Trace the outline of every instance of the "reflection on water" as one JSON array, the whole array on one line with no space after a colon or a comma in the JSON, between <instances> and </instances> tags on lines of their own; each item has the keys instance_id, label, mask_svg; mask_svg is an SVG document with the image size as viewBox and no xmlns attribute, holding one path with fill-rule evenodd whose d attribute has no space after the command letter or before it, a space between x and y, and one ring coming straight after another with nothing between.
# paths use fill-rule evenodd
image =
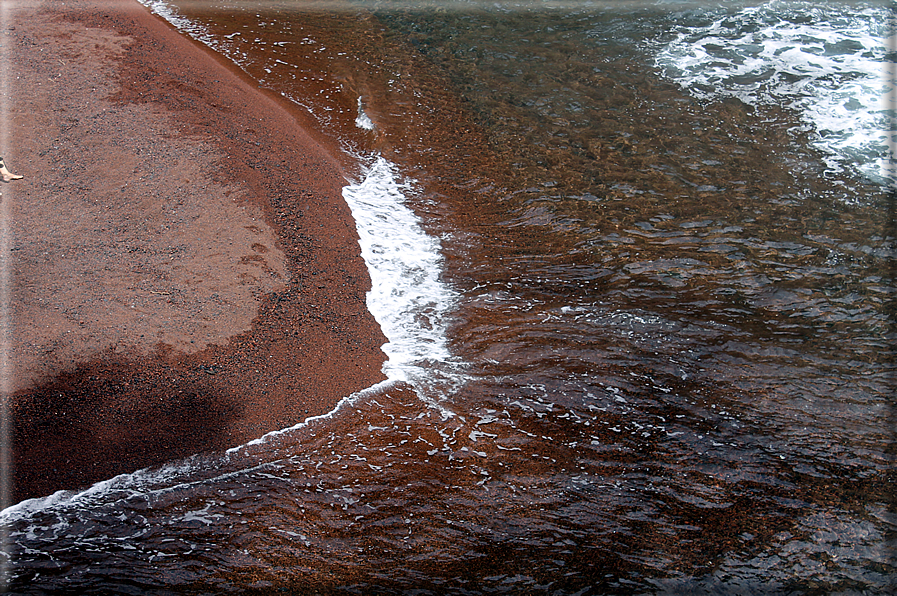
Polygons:
<instances>
[{"instance_id":1,"label":"reflection on water","mask_svg":"<svg viewBox=\"0 0 897 596\"><path fill-rule=\"evenodd\" d=\"M746 102L733 96L694 93L657 64L663 50L732 13L731 40L768 27L779 32L793 25L837 33L839 15L888 14L879 4L832 5L815 25L799 3L776 2L784 11L759 10L760 24L733 2L714 7L682 3L574 3L559 8L463 3L444 11L368 2L343 5L285 2L179 4L193 31L265 85L309 110L329 136L353 155L381 155L416 184L395 187L444 255L420 274L451 297L407 314L437 348L421 373L350 398L332 415L212 459L184 462L181 468L126 477L78 496L25 504L4 514L13 543L14 585L27 591L89 590L268 593L276 589L329 592L530 593L716 592L723 593L887 593L897 575L894 563L894 263L893 196L860 170L832 172L830 158L793 102ZM866 50L840 42L831 46L847 60ZM694 50L718 42L696 33ZM374 127L359 127L360 108Z\"/></svg>"}]
</instances>

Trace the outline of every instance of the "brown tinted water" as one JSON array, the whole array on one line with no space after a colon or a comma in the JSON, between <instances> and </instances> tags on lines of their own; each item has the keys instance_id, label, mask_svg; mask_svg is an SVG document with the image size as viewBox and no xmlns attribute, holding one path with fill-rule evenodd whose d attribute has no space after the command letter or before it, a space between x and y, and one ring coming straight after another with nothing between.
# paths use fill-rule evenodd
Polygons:
<instances>
[{"instance_id":1,"label":"brown tinted water","mask_svg":"<svg viewBox=\"0 0 897 596\"><path fill-rule=\"evenodd\" d=\"M796 111L786 105L749 105L736 99L700 100L661 73L650 55L680 23L703 19L700 9L590 4L554 10L473 6L445 10L287 2L178 4L208 42L266 87L306 107L360 178L368 155L379 152L413 183L405 198L427 232L441 242L442 279L459 297L445 319L452 358L423 363L430 380L382 385L352 398L332 415L235 452L126 477L72 500L40 504L10 520L16 563L14 585L28 591L223 593L227 592L592 593L657 592L777 593L888 592L894 582L893 192L856 172L831 173ZM359 99L376 130L356 127Z\"/></svg>"}]
</instances>

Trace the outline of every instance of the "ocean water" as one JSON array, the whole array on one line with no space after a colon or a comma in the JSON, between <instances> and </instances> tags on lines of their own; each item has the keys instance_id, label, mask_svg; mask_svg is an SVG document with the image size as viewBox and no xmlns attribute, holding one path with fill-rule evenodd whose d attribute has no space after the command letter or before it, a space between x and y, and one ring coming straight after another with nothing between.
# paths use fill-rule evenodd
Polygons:
<instances>
[{"instance_id":1,"label":"ocean water","mask_svg":"<svg viewBox=\"0 0 897 596\"><path fill-rule=\"evenodd\" d=\"M12 593L267 594L271 593L546 594L889 594L895 590L895 244L895 12L885 2L723 1L522 2L242 1L141 0L153 11L240 66L249 77L304 109L341 154L351 178L344 189L373 283L367 304L388 337L385 382L346 398L330 413L223 452L117 477L77 493L65 491L0 511L8 587Z\"/></svg>"}]
</instances>

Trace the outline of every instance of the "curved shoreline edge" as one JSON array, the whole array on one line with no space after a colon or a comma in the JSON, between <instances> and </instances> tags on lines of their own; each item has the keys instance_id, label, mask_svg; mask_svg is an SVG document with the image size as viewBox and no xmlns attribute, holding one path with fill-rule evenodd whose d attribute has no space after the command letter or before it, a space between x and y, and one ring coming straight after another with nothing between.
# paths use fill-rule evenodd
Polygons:
<instances>
[{"instance_id":1,"label":"curved shoreline edge","mask_svg":"<svg viewBox=\"0 0 897 596\"><path fill-rule=\"evenodd\" d=\"M7 397L13 474L11 490L3 506L203 452L222 451L333 410L343 398L382 381L384 335L364 303L370 283L352 216L341 194L345 179L336 158L306 128L301 114L254 87L220 59L133 0L70 0L64 4L47 1L16 5L2 32L13 51L5 58L10 84L7 161L27 177L3 188L3 200L11 201L15 242L11 256L14 391ZM247 290L258 311L249 325L230 317ZM270 228L276 245L256 240ZM208 206L224 197L233 208ZM136 327L129 306L143 315ZM109 302L94 312L98 295ZM37 367L34 383L21 381Z\"/></svg>"}]
</instances>

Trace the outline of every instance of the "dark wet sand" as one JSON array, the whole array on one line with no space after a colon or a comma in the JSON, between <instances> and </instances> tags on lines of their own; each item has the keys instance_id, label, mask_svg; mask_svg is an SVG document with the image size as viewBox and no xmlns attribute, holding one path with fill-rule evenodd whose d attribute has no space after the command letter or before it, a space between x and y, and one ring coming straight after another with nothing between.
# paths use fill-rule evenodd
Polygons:
<instances>
[{"instance_id":1,"label":"dark wet sand","mask_svg":"<svg viewBox=\"0 0 897 596\"><path fill-rule=\"evenodd\" d=\"M26 178L1 185L6 257L7 367L2 371L7 397L7 443L13 464L7 503L79 487L122 473L200 453L228 448L328 411L343 397L381 380L383 335L364 305L370 281L360 254L353 220L340 192L345 179L334 153L310 135L305 115L255 87L211 52L187 39L132 0L38 0L12 5L3 24L2 149L9 167Z\"/></svg>"}]
</instances>

